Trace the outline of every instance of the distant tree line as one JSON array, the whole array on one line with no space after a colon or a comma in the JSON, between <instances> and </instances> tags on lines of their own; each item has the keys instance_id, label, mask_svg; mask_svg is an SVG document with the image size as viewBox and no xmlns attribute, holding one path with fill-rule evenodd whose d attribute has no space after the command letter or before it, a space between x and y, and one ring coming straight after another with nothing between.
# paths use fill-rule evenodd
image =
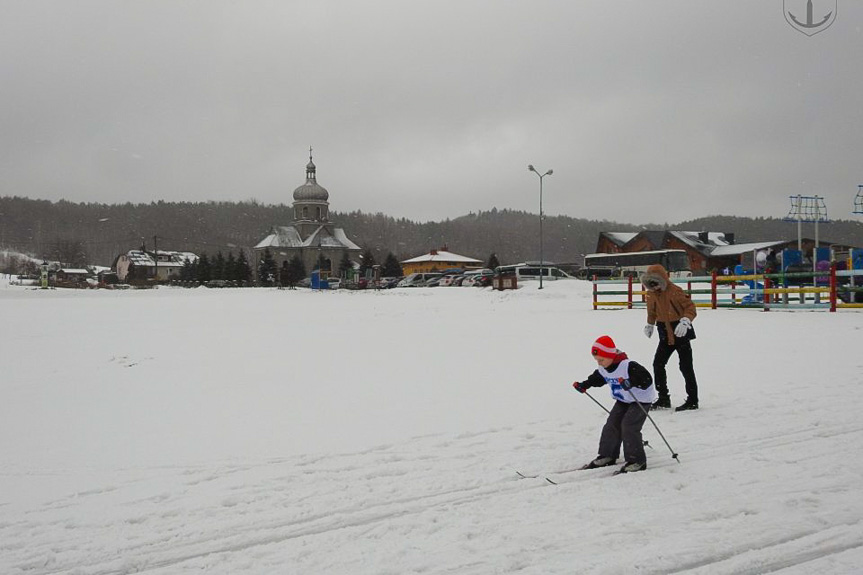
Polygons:
<instances>
[{"instance_id":1,"label":"distant tree line","mask_svg":"<svg viewBox=\"0 0 863 575\"><path fill-rule=\"evenodd\" d=\"M86 263L111 266L118 256L157 236L159 249L208 253L242 251L249 259L252 247L267 235L273 226L289 224L294 217L290 205L266 205L255 202L154 202L147 204L113 204L58 202L5 196L0 198L0 245L39 258L48 258L76 266ZM331 219L378 262L384 263L391 252L399 262L445 245L454 252L481 260L494 253L501 265L539 259L539 219L535 213L493 208L442 221L420 223L379 213L371 214L357 211L345 213L331 212ZM638 232L644 229L734 232L738 243L796 238L796 225L777 218L747 218L727 216L714 216L677 223L637 225L546 215L543 224L543 256L547 260L563 263L579 262L582 254L594 252L600 231ZM858 246L863 245L863 222L848 220L836 220L818 227L822 240ZM803 224L803 235L814 237L813 224ZM278 269L273 275L277 283L281 274Z\"/></svg>"},{"instance_id":2,"label":"distant tree line","mask_svg":"<svg viewBox=\"0 0 863 575\"><path fill-rule=\"evenodd\" d=\"M179 280L204 283L213 280L221 280L245 283L252 281L252 269L244 252L241 250L236 257L232 251L228 253L227 258L220 250L212 258L205 252L201 252L196 261L186 260L180 271Z\"/></svg>"}]
</instances>

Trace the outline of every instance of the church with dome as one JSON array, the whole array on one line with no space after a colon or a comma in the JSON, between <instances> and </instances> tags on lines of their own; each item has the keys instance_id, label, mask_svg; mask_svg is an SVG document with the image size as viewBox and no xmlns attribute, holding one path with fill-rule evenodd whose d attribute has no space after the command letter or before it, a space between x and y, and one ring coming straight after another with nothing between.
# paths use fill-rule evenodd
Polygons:
<instances>
[{"instance_id":1,"label":"church with dome","mask_svg":"<svg viewBox=\"0 0 863 575\"><path fill-rule=\"evenodd\" d=\"M318 262L322 261L321 272L324 277L337 274L339 263L345 254L354 262L358 261L361 248L350 240L343 229L337 227L329 221L329 192L317 182L316 167L313 161L310 148L309 162L306 167L306 182L293 191L293 220L290 225L273 227L268 236L254 247L256 261L260 261L268 248L279 269L297 254L303 262L307 273L318 268Z\"/></svg>"}]
</instances>

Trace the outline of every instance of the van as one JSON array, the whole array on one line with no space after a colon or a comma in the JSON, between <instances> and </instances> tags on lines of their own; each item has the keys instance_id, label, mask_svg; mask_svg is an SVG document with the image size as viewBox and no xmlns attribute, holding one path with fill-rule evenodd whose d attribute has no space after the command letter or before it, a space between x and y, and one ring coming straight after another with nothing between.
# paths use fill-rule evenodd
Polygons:
<instances>
[{"instance_id":1,"label":"van","mask_svg":"<svg viewBox=\"0 0 863 575\"><path fill-rule=\"evenodd\" d=\"M414 273L407 276L398 283L398 287L420 287L425 286L428 281L434 278L440 277L441 273L434 273L429 272L425 273Z\"/></svg>"},{"instance_id":2,"label":"van","mask_svg":"<svg viewBox=\"0 0 863 575\"><path fill-rule=\"evenodd\" d=\"M527 264L524 263L512 265L496 267L496 273L500 275L515 275L519 282L527 280L540 280L540 269L542 272L542 279L546 281L562 279L573 279L573 277L553 265L549 265Z\"/></svg>"}]
</instances>

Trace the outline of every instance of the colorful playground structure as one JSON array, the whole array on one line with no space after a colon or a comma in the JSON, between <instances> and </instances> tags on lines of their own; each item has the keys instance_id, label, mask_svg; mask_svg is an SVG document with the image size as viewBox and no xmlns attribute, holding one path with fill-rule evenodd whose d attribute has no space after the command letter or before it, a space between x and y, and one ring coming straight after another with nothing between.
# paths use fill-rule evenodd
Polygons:
<instances>
[{"instance_id":1,"label":"colorful playground structure","mask_svg":"<svg viewBox=\"0 0 863 575\"><path fill-rule=\"evenodd\" d=\"M746 270L738 265L733 274L721 275L716 272L709 276L698 276L672 280L689 294L696 306L704 308L753 308L768 311L772 309L814 309L834 311L849 308L863 308L863 250L851 250L846 260L841 262L829 262L829 253L816 254L816 262L812 271L802 271L803 263L797 254L783 252L782 270L774 274L767 270ZM645 293L638 280L631 278L616 280L593 279L593 309L625 307L629 309L645 306Z\"/></svg>"}]
</instances>

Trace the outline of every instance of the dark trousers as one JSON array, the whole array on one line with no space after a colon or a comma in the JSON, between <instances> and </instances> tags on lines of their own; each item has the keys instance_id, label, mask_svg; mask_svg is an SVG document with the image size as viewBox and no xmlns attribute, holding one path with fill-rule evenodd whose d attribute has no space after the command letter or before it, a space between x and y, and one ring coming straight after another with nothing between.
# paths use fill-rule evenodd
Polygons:
<instances>
[{"instance_id":1,"label":"dark trousers","mask_svg":"<svg viewBox=\"0 0 863 575\"><path fill-rule=\"evenodd\" d=\"M646 463L646 458L641 431L651 405L647 404L627 403L616 401L610 412L606 422L602 430L598 453L602 457L619 458L621 444L622 442L626 463Z\"/></svg>"},{"instance_id":2,"label":"dark trousers","mask_svg":"<svg viewBox=\"0 0 863 575\"><path fill-rule=\"evenodd\" d=\"M660 397L669 397L669 392L667 382L666 366L672 354L676 351L678 355L680 370L684 378L687 395L687 399L693 402L698 402L698 391L696 378L693 366L692 350L690 340L683 341L677 340L673 346L668 344L665 338L661 338L655 354L653 363L654 377L656 388Z\"/></svg>"}]
</instances>

